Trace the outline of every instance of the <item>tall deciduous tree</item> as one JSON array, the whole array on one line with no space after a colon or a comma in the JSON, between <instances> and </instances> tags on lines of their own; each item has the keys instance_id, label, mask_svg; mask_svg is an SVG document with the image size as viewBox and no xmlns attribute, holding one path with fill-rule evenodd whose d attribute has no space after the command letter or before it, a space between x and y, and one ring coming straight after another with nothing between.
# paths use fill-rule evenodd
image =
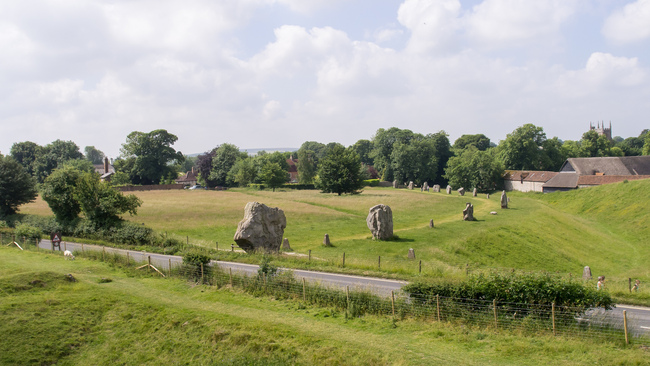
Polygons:
<instances>
[{"instance_id":1,"label":"tall deciduous tree","mask_svg":"<svg viewBox=\"0 0 650 366\"><path fill-rule=\"evenodd\" d=\"M259 178L262 182L275 191L276 188L287 182L289 178L289 174L287 170L281 166L276 162L271 161L267 161L263 166L262 164L260 171Z\"/></svg>"},{"instance_id":2,"label":"tall deciduous tree","mask_svg":"<svg viewBox=\"0 0 650 366\"><path fill-rule=\"evenodd\" d=\"M0 154L0 216L10 215L15 213L20 205L33 201L37 195L36 185L34 180L17 161L10 157L6 157Z\"/></svg>"},{"instance_id":3,"label":"tall deciduous tree","mask_svg":"<svg viewBox=\"0 0 650 366\"><path fill-rule=\"evenodd\" d=\"M358 194L363 186L363 182L361 174L361 161L358 155L352 149L347 149L340 145L336 145L331 147L319 164L318 177L316 185L323 193L336 193L340 195L343 193Z\"/></svg>"},{"instance_id":4,"label":"tall deciduous tree","mask_svg":"<svg viewBox=\"0 0 650 366\"><path fill-rule=\"evenodd\" d=\"M404 130L394 127L393 127L387 130L382 128L378 129L372 140L373 148L371 156L374 160L374 166L381 174L383 179L391 181L394 179L394 175L391 156L394 146L397 142L408 145L415 135L412 131L406 129Z\"/></svg>"},{"instance_id":5,"label":"tall deciduous tree","mask_svg":"<svg viewBox=\"0 0 650 366\"><path fill-rule=\"evenodd\" d=\"M148 184L157 184L165 177L176 174L174 163L184 162L184 157L182 153L176 150L171 146L177 141L178 137L170 133L163 129L159 129L146 133L135 131L129 134L121 149L121 157L126 160L130 160L133 162L125 165L131 171L124 171L131 176L133 183Z\"/></svg>"},{"instance_id":6,"label":"tall deciduous tree","mask_svg":"<svg viewBox=\"0 0 650 366\"><path fill-rule=\"evenodd\" d=\"M78 201L82 211L87 219L97 227L109 228L116 225L121 219L120 215L127 213L134 215L137 213L137 208L143 203L136 195L130 195L126 196L113 188L107 182L101 182L98 175L94 173L83 173L78 180L76 188L74 192L74 197Z\"/></svg>"},{"instance_id":7,"label":"tall deciduous tree","mask_svg":"<svg viewBox=\"0 0 650 366\"><path fill-rule=\"evenodd\" d=\"M10 151L12 158L22 165L29 175L34 175L34 163L38 156L40 156L43 152L43 147L33 142L29 141L19 142L13 144Z\"/></svg>"},{"instance_id":8,"label":"tall deciduous tree","mask_svg":"<svg viewBox=\"0 0 650 366\"><path fill-rule=\"evenodd\" d=\"M538 127L532 124L527 124L516 129L511 133L507 135L506 139L502 141L499 147L501 159L504 164L506 169L525 170L546 170L543 146L546 140L546 136L542 127Z\"/></svg>"},{"instance_id":9,"label":"tall deciduous tree","mask_svg":"<svg viewBox=\"0 0 650 366\"><path fill-rule=\"evenodd\" d=\"M44 147L41 154L37 156L37 157L33 164L34 170L34 174L38 181L42 183L49 174L57 167L70 160L79 159L83 159L84 157L75 143L71 141L56 140Z\"/></svg>"},{"instance_id":10,"label":"tall deciduous tree","mask_svg":"<svg viewBox=\"0 0 650 366\"><path fill-rule=\"evenodd\" d=\"M78 181L83 172L71 166L67 165L56 169L47 177L41 186L41 195L44 200L49 206L58 221L62 223L67 223L77 218L81 212L81 208L79 203L75 197L75 192Z\"/></svg>"},{"instance_id":11,"label":"tall deciduous tree","mask_svg":"<svg viewBox=\"0 0 650 366\"><path fill-rule=\"evenodd\" d=\"M478 150L483 151L487 150L490 146L490 139L483 134L475 134L471 135L469 134L465 134L458 138L454 143L453 148L459 151L469 147L470 146L475 146Z\"/></svg>"},{"instance_id":12,"label":"tall deciduous tree","mask_svg":"<svg viewBox=\"0 0 650 366\"><path fill-rule=\"evenodd\" d=\"M226 143L219 146L215 151L215 153L212 159L212 163L209 178L211 180L218 186L225 186L228 184L227 177L228 179L228 174L237 161L248 157L248 154L244 152L240 152L239 148L235 145Z\"/></svg>"},{"instance_id":13,"label":"tall deciduous tree","mask_svg":"<svg viewBox=\"0 0 650 366\"><path fill-rule=\"evenodd\" d=\"M84 152L85 158L93 164L102 164L105 156L105 154L101 151L97 149L93 146L87 146L84 148Z\"/></svg>"},{"instance_id":14,"label":"tall deciduous tree","mask_svg":"<svg viewBox=\"0 0 650 366\"><path fill-rule=\"evenodd\" d=\"M484 192L494 190L501 184L504 171L503 165L497 155L496 149L491 149L484 151L479 150L473 146L460 151L460 154L449 159L446 170L446 177L452 187L463 187L467 189L477 188L478 191Z\"/></svg>"},{"instance_id":15,"label":"tall deciduous tree","mask_svg":"<svg viewBox=\"0 0 650 366\"><path fill-rule=\"evenodd\" d=\"M371 155L372 150L373 148L373 144L371 140L360 139L353 145L351 147L359 156L363 164L370 166L373 166L374 160Z\"/></svg>"},{"instance_id":16,"label":"tall deciduous tree","mask_svg":"<svg viewBox=\"0 0 650 366\"><path fill-rule=\"evenodd\" d=\"M448 135L445 131L442 130L436 133L427 135L427 138L431 140L433 145L434 150L436 155L437 165L437 171L435 177L436 182L442 186L446 186L448 182L444 176L446 166L449 159L454 155L452 151L451 146Z\"/></svg>"},{"instance_id":17,"label":"tall deciduous tree","mask_svg":"<svg viewBox=\"0 0 650 366\"><path fill-rule=\"evenodd\" d=\"M312 150L300 148L297 153L298 162L297 163L297 168L299 179L300 184L312 184L316 175L317 169L317 161L316 153Z\"/></svg>"}]
</instances>

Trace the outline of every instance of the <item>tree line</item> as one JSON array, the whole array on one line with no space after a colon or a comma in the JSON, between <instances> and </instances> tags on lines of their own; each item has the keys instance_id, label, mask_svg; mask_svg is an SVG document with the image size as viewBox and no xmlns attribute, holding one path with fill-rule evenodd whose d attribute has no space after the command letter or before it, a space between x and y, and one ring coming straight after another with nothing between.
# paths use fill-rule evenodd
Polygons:
<instances>
[{"instance_id":1,"label":"tree line","mask_svg":"<svg viewBox=\"0 0 650 366\"><path fill-rule=\"evenodd\" d=\"M362 139L347 147L335 142L327 144L314 141L304 142L296 152L260 152L252 157L232 144L224 143L196 157L189 157L173 149L178 137L162 129L146 132L134 131L127 136L114 163L115 172L110 183L100 182L92 164L102 164L105 154L93 146L86 146L83 153L75 142L58 140L44 146L29 141L13 143L9 156L0 156L0 215L13 214L19 205L33 200L39 190L61 220L73 218L81 212L87 217L102 217L91 212L91 206L103 206L100 202L88 203L85 199L98 196L98 192L111 185L172 183L182 173L196 168L199 182L208 187L257 185L275 189L289 181L289 158L294 158L300 183L331 193L359 193L366 178L404 183L449 185L488 191L499 188L505 170L543 170L558 171L565 159L574 157L650 155L650 135L646 128L636 137L608 139L593 130L586 131L578 141L563 141L556 137L548 138L541 127L526 123L507 135L498 145L482 134L461 135L452 145L444 130L426 135L400 128L378 129L371 139ZM107 196L106 201L112 201L113 207L104 206L111 215L96 222L108 222L127 212L134 213L138 205L134 200L127 202ZM64 207L71 212L56 212Z\"/></svg>"}]
</instances>

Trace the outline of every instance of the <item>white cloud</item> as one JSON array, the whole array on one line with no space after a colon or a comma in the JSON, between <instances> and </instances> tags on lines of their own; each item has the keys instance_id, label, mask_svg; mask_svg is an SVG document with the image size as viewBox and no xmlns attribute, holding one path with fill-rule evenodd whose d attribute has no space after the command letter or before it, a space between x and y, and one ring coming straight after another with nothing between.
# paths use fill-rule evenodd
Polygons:
<instances>
[{"instance_id":1,"label":"white cloud","mask_svg":"<svg viewBox=\"0 0 650 366\"><path fill-rule=\"evenodd\" d=\"M462 7L458 0L441 0L437 1L421 0L406 0L400 6L398 12L398 21L405 27L411 31L411 36L408 47L410 51L417 52L427 52L438 49L446 44L451 36L459 29L458 16Z\"/></svg>"},{"instance_id":2,"label":"white cloud","mask_svg":"<svg viewBox=\"0 0 650 366\"><path fill-rule=\"evenodd\" d=\"M38 95L43 98L58 104L68 103L76 99L82 89L84 84L84 80L76 80L64 79L56 82L48 83L44 83L39 86L39 91Z\"/></svg>"},{"instance_id":3,"label":"white cloud","mask_svg":"<svg viewBox=\"0 0 650 366\"><path fill-rule=\"evenodd\" d=\"M481 4L474 6L471 13L466 16L465 20L468 34L482 44L487 42L487 46L518 45L542 37L559 35L560 26L568 20L576 10L577 4L576 0L560 0L540 1L518 0L485 0Z\"/></svg>"},{"instance_id":4,"label":"white cloud","mask_svg":"<svg viewBox=\"0 0 650 366\"><path fill-rule=\"evenodd\" d=\"M602 31L603 35L607 38L616 42L624 43L641 41L650 37L650 0L638 0L634 2L626 5L622 9L615 12L606 19Z\"/></svg>"}]
</instances>

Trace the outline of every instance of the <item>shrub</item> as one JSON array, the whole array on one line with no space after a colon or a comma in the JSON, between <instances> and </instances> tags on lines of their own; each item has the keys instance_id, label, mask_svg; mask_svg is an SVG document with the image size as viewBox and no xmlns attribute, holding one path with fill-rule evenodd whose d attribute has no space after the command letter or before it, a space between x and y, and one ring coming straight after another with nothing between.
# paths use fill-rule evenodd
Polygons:
<instances>
[{"instance_id":1,"label":"shrub","mask_svg":"<svg viewBox=\"0 0 650 366\"><path fill-rule=\"evenodd\" d=\"M203 270L204 278L208 278L211 272L211 266L207 265L210 263L211 258L207 255L198 251L193 251L186 253L183 257L183 262L182 271L188 278L192 279L197 280L201 278L201 266L203 266Z\"/></svg>"},{"instance_id":2,"label":"shrub","mask_svg":"<svg viewBox=\"0 0 650 366\"><path fill-rule=\"evenodd\" d=\"M22 224L17 225L14 231L14 233L17 239L24 237L28 240L32 241L35 239L41 239L42 232L39 228L32 226L28 224L20 223Z\"/></svg>"},{"instance_id":3,"label":"shrub","mask_svg":"<svg viewBox=\"0 0 650 366\"><path fill-rule=\"evenodd\" d=\"M258 272L259 277L263 277L265 274L267 278L272 277L276 275L278 270L277 266L271 264L271 257L267 255L263 255L262 259L260 261Z\"/></svg>"},{"instance_id":4,"label":"shrub","mask_svg":"<svg viewBox=\"0 0 650 366\"><path fill-rule=\"evenodd\" d=\"M124 244L137 245L149 245L155 243L155 236L153 230L144 226L128 222L121 222L120 224L109 229L108 237L111 241Z\"/></svg>"},{"instance_id":5,"label":"shrub","mask_svg":"<svg viewBox=\"0 0 650 366\"><path fill-rule=\"evenodd\" d=\"M364 186L376 187L379 186L380 179L369 179L363 181Z\"/></svg>"},{"instance_id":6,"label":"shrub","mask_svg":"<svg viewBox=\"0 0 650 366\"><path fill-rule=\"evenodd\" d=\"M8 228L8 224L5 221L1 220L0 221L0 228Z\"/></svg>"}]
</instances>

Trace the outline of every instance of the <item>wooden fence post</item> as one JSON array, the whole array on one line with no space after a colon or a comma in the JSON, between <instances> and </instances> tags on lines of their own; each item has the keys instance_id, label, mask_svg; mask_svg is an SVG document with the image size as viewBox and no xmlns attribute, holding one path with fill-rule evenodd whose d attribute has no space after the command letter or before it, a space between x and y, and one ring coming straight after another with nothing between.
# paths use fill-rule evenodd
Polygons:
<instances>
[{"instance_id":1,"label":"wooden fence post","mask_svg":"<svg viewBox=\"0 0 650 366\"><path fill-rule=\"evenodd\" d=\"M494 315L495 325L495 329L498 329L497 312L496 303L496 299L493 299L493 307Z\"/></svg>"},{"instance_id":2,"label":"wooden fence post","mask_svg":"<svg viewBox=\"0 0 650 366\"><path fill-rule=\"evenodd\" d=\"M631 282L632 284L631 278L628 278L629 288L629 289L630 294L632 289L632 285Z\"/></svg>"},{"instance_id":3,"label":"wooden fence post","mask_svg":"<svg viewBox=\"0 0 650 366\"><path fill-rule=\"evenodd\" d=\"M168 276L171 277L172 264L171 263L171 258L169 258L168 261Z\"/></svg>"},{"instance_id":4,"label":"wooden fence post","mask_svg":"<svg viewBox=\"0 0 650 366\"><path fill-rule=\"evenodd\" d=\"M105 246L102 246L102 261L105 261Z\"/></svg>"},{"instance_id":5,"label":"wooden fence post","mask_svg":"<svg viewBox=\"0 0 650 366\"><path fill-rule=\"evenodd\" d=\"M35 239L36 247L37 252L39 249L39 241L40 243L39 239Z\"/></svg>"},{"instance_id":6,"label":"wooden fence post","mask_svg":"<svg viewBox=\"0 0 650 366\"><path fill-rule=\"evenodd\" d=\"M346 296L348 307L350 302L349 293L349 286L346 286Z\"/></svg>"},{"instance_id":7,"label":"wooden fence post","mask_svg":"<svg viewBox=\"0 0 650 366\"><path fill-rule=\"evenodd\" d=\"M306 302L306 288L305 279L303 276L302 280L303 290L303 302L307 303Z\"/></svg>"},{"instance_id":8,"label":"wooden fence post","mask_svg":"<svg viewBox=\"0 0 650 366\"><path fill-rule=\"evenodd\" d=\"M440 323L441 318L440 314L439 297L439 295L436 295L437 314L438 323L439 321Z\"/></svg>"},{"instance_id":9,"label":"wooden fence post","mask_svg":"<svg viewBox=\"0 0 650 366\"><path fill-rule=\"evenodd\" d=\"M378 256L378 268L380 271L381 267L381 256Z\"/></svg>"},{"instance_id":10,"label":"wooden fence post","mask_svg":"<svg viewBox=\"0 0 650 366\"><path fill-rule=\"evenodd\" d=\"M419 260L419 273L421 273L422 269L422 260Z\"/></svg>"},{"instance_id":11,"label":"wooden fence post","mask_svg":"<svg viewBox=\"0 0 650 366\"><path fill-rule=\"evenodd\" d=\"M186 245L189 246L189 236L186 236Z\"/></svg>"},{"instance_id":12,"label":"wooden fence post","mask_svg":"<svg viewBox=\"0 0 650 366\"><path fill-rule=\"evenodd\" d=\"M67 251L67 243L64 242L63 245L64 243L64 251ZM38 242L37 245L38 247Z\"/></svg>"},{"instance_id":13,"label":"wooden fence post","mask_svg":"<svg viewBox=\"0 0 650 366\"><path fill-rule=\"evenodd\" d=\"M126 263L127 267L128 267L130 263L129 256L129 251L127 251L126 254Z\"/></svg>"},{"instance_id":14,"label":"wooden fence post","mask_svg":"<svg viewBox=\"0 0 650 366\"><path fill-rule=\"evenodd\" d=\"M229 279L231 288L233 288L232 270L232 268L229 268Z\"/></svg>"},{"instance_id":15,"label":"wooden fence post","mask_svg":"<svg viewBox=\"0 0 650 366\"><path fill-rule=\"evenodd\" d=\"M85 254L84 243L81 244L82 250L82 254Z\"/></svg>"},{"instance_id":16,"label":"wooden fence post","mask_svg":"<svg viewBox=\"0 0 650 366\"><path fill-rule=\"evenodd\" d=\"M395 316L395 304L394 291L391 291L391 301L392 309L392 313L393 319Z\"/></svg>"},{"instance_id":17,"label":"wooden fence post","mask_svg":"<svg viewBox=\"0 0 650 366\"><path fill-rule=\"evenodd\" d=\"M555 313L555 302L552 302L552 321L553 335L556 336L556 330Z\"/></svg>"},{"instance_id":18,"label":"wooden fence post","mask_svg":"<svg viewBox=\"0 0 650 366\"><path fill-rule=\"evenodd\" d=\"M216 250L218 251L219 250L218 247L218 242L216 242Z\"/></svg>"},{"instance_id":19,"label":"wooden fence post","mask_svg":"<svg viewBox=\"0 0 650 366\"><path fill-rule=\"evenodd\" d=\"M204 281L204 268L203 263L200 264L201 272L201 283L205 282Z\"/></svg>"},{"instance_id":20,"label":"wooden fence post","mask_svg":"<svg viewBox=\"0 0 650 366\"><path fill-rule=\"evenodd\" d=\"M626 345L629 344L628 333L627 319L626 310L624 310L623 313L624 323L625 339Z\"/></svg>"},{"instance_id":21,"label":"wooden fence post","mask_svg":"<svg viewBox=\"0 0 650 366\"><path fill-rule=\"evenodd\" d=\"M343 252L342 261L342 267L346 266L345 265L345 252Z\"/></svg>"},{"instance_id":22,"label":"wooden fence post","mask_svg":"<svg viewBox=\"0 0 650 366\"><path fill-rule=\"evenodd\" d=\"M311 261L311 250L309 250L309 255L308 260Z\"/></svg>"}]
</instances>

